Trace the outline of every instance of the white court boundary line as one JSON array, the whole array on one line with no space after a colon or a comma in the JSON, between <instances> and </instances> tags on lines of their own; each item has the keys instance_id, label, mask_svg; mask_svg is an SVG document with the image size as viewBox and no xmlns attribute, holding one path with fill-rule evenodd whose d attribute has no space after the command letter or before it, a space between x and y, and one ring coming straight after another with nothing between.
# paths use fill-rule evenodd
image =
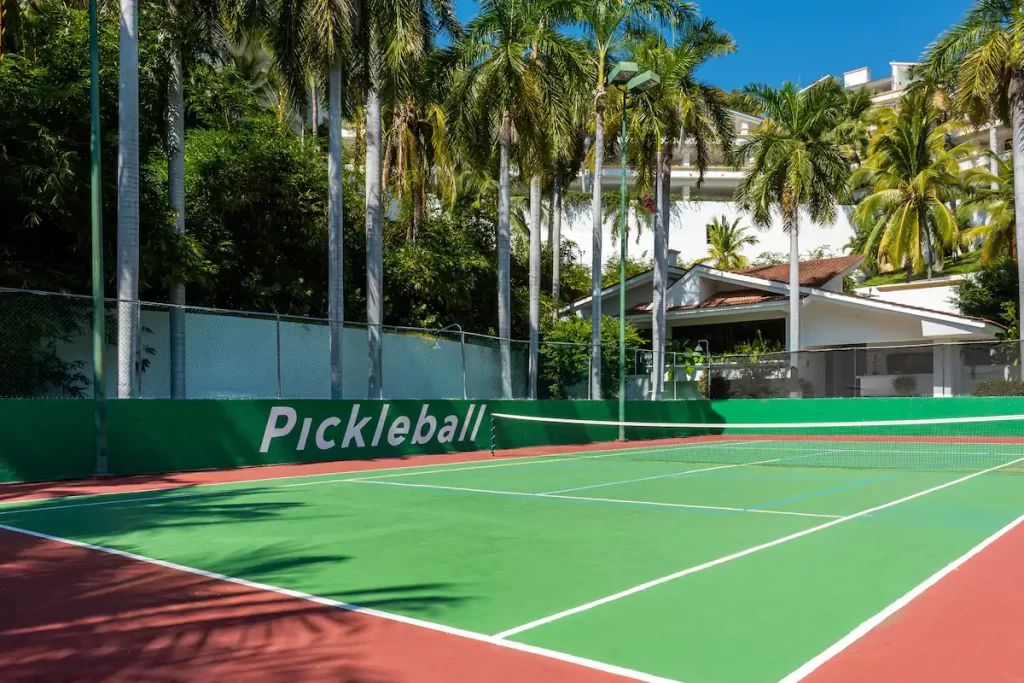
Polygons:
<instances>
[{"instance_id":1,"label":"white court boundary line","mask_svg":"<svg viewBox=\"0 0 1024 683\"><path fill-rule=\"evenodd\" d=\"M207 488L231 485L240 485L239 492L251 490L268 490L372 480L388 477L404 477L452 472L587 460L605 458L638 450L634 448L611 451L596 451L572 457L538 456L522 456L516 460L531 459L526 462L504 462L464 467L455 467L466 463L452 463L366 470L347 473L363 475L367 472L392 472L388 474L332 479L321 479L293 484L262 486L262 482L314 477L335 476L342 473L326 473L318 475L301 475L252 480L190 485L178 487L148 489L130 492L114 492L57 498L0 502L0 506L19 504L24 506L0 511L0 516L57 510L134 503L159 503L208 495ZM185 490L190 492L174 495L93 500L98 496L129 495L136 493L154 493ZM697 446L703 444L691 443L665 447L660 452L666 452L687 446ZM52 501L79 500L85 498L89 502L59 504ZM730 447L739 447L758 442L743 441L734 443ZM422 470L427 467L444 467L444 469ZM194 489L205 489L192 493Z\"/></svg>"},{"instance_id":2,"label":"white court boundary line","mask_svg":"<svg viewBox=\"0 0 1024 683\"><path fill-rule=\"evenodd\" d=\"M797 683L852 645L890 617L913 601L954 571L1024 522L1024 515L1022 515L937 572L877 614L865 621L840 640L784 678L778 683Z\"/></svg>"},{"instance_id":3,"label":"white court boundary line","mask_svg":"<svg viewBox=\"0 0 1024 683\"><path fill-rule=\"evenodd\" d=\"M470 462L490 462L495 459L490 456L458 463L442 463L366 469L358 471L278 476L255 479L192 484L125 491L114 491L55 497L0 501L0 507L22 505L26 507L18 511L27 511L29 505L71 499L79 500L110 496L201 489L228 486L254 487L264 482L331 477L347 474L364 474L368 472L396 472L385 476L411 476L415 474L428 474L477 469L595 459L634 452L638 450L657 453L670 452L679 448L702 446L709 442L696 442L692 443L649 447L636 447L624 449L589 451L581 451L574 455L570 454L532 455L502 457L502 463L477 466L471 468L455 467ZM720 448L740 447L761 442L738 439L716 446ZM337 479L333 480L305 482L290 486L302 486L347 481L351 479ZM58 480L51 482L25 482L58 485L69 483ZM268 465L268 467L300 465L309 463ZM465 453L483 453L486 451L467 451ZM146 498L137 498L130 501L149 500ZM50 505L51 508L72 506ZM183 498L198 494L175 496ZM424 468L444 468L424 471ZM119 499L119 502L128 502L128 499ZM13 513L0 511L0 515ZM572 457L558 457L561 455L572 455ZM508 463L513 460L526 462ZM280 488L274 485L266 488ZM255 468L236 468L241 469L259 469ZM342 462L359 462L355 461L337 461ZM136 476L152 476L148 475L131 475Z\"/></svg>"},{"instance_id":4,"label":"white court boundary line","mask_svg":"<svg viewBox=\"0 0 1024 683\"><path fill-rule=\"evenodd\" d=\"M274 593L338 609L367 615L443 633L561 661L647 683L681 683L677 681L553 650L511 641L504 641L488 635L347 603L298 591L209 571L112 548L64 538L0 523L0 529L67 545L108 554L173 570L236 584L252 589Z\"/></svg>"},{"instance_id":5,"label":"white court boundary line","mask_svg":"<svg viewBox=\"0 0 1024 683\"><path fill-rule=\"evenodd\" d=\"M974 478L1024 461L1024 457L994 467L979 471L884 504L827 522L729 555L658 578L622 591L507 630L495 635L494 638L504 639L535 628L618 600L685 576L709 569L752 554L832 527L918 498L964 482Z\"/></svg>"},{"instance_id":6,"label":"white court boundary line","mask_svg":"<svg viewBox=\"0 0 1024 683\"><path fill-rule=\"evenodd\" d=\"M604 487L662 479L680 477L692 474L728 469L750 465L766 464L780 461L781 457L773 459L747 463L723 465L671 473L617 481L589 485L559 490L549 491L537 495L553 495Z\"/></svg>"},{"instance_id":7,"label":"white court boundary line","mask_svg":"<svg viewBox=\"0 0 1024 683\"><path fill-rule=\"evenodd\" d=\"M542 495L560 494L597 488L670 478L706 472L787 461L845 452L837 449L784 458L777 458L746 463L728 464L673 473L649 476L645 477L590 485L546 492Z\"/></svg>"},{"instance_id":8,"label":"white court boundary line","mask_svg":"<svg viewBox=\"0 0 1024 683\"><path fill-rule=\"evenodd\" d=\"M437 485L358 479L346 480L350 483L357 483L433 490L467 492L522 498L541 498L574 501L600 502L674 508L723 511L794 516L838 519L841 515L796 512L753 508L743 508L674 503L621 499L560 495L553 493L532 493Z\"/></svg>"},{"instance_id":9,"label":"white court boundary line","mask_svg":"<svg viewBox=\"0 0 1024 683\"><path fill-rule=\"evenodd\" d=\"M737 429L762 429L766 430L821 427L826 428L846 427L851 428L885 426L914 426L940 424L962 424L985 423L1003 421L1024 421L1024 414L1015 415L976 416L948 418L934 418L911 420L885 420L850 422L761 423L671 423L591 420L593 419L561 418L496 413L492 413L492 417L508 418L513 420L562 424L592 425L614 427L638 427L718 430Z\"/></svg>"}]
</instances>

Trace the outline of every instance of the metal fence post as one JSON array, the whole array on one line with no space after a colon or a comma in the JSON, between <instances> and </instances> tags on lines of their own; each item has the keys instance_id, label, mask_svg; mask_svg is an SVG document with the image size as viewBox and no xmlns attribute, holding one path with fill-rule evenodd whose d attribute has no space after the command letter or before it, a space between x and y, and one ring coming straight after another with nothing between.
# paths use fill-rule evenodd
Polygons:
<instances>
[{"instance_id":1,"label":"metal fence post","mask_svg":"<svg viewBox=\"0 0 1024 683\"><path fill-rule=\"evenodd\" d=\"M135 367L134 378L135 390L133 398L143 398L143 390L144 392L143 380L144 362L142 350L142 322L141 318L142 306L142 301L135 301L136 313L134 323L136 327L136 333L134 336L135 345L133 363Z\"/></svg>"},{"instance_id":2,"label":"metal fence post","mask_svg":"<svg viewBox=\"0 0 1024 683\"><path fill-rule=\"evenodd\" d=\"M587 350L588 352L587 356L588 360L588 371L587 375L588 379L587 384L587 400L593 400L593 383L591 380L592 376L593 352L592 346L588 346Z\"/></svg>"},{"instance_id":3,"label":"metal fence post","mask_svg":"<svg viewBox=\"0 0 1024 683\"><path fill-rule=\"evenodd\" d=\"M282 398L282 379L281 356L281 318L279 313L275 314L276 322L276 367L277 389L277 397L278 399Z\"/></svg>"},{"instance_id":4,"label":"metal fence post","mask_svg":"<svg viewBox=\"0 0 1024 683\"><path fill-rule=\"evenodd\" d=\"M460 337L462 361L462 374L463 396L463 400L468 400L467 371L466 354L465 333L460 326Z\"/></svg>"}]
</instances>

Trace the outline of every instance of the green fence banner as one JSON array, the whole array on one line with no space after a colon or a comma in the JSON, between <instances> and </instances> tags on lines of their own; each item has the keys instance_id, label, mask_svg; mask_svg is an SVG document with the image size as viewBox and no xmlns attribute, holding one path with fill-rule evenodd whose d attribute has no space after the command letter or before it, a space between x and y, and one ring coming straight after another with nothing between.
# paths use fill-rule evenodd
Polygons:
<instances>
[{"instance_id":1,"label":"green fence banner","mask_svg":"<svg viewBox=\"0 0 1024 683\"><path fill-rule=\"evenodd\" d=\"M454 400L421 401L225 400L111 400L108 405L109 470L116 476L296 463L400 457L461 451L486 451L490 446L492 413L614 421L618 415L615 401L476 401ZM728 431L729 423L768 423L929 419L1024 414L1024 398L905 398L791 399L657 402L629 401L626 420L642 422L703 423ZM92 404L89 400L0 399L0 482L85 478L93 474ZM501 447L535 446L616 438L615 430L605 427L588 429L538 424L520 427ZM679 436L654 430L630 433L635 437ZM941 433L956 436L956 423L941 425ZM1024 425L1015 422L1015 436Z\"/></svg>"}]
</instances>

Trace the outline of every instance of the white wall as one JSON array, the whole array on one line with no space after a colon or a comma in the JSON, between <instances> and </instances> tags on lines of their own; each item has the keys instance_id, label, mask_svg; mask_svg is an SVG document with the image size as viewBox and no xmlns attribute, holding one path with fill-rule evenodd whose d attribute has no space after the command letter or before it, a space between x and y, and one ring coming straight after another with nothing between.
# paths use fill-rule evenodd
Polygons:
<instances>
[{"instance_id":1,"label":"white wall","mask_svg":"<svg viewBox=\"0 0 1024 683\"><path fill-rule=\"evenodd\" d=\"M855 290L857 294L868 296L876 299L952 313L960 313L953 302L953 288L964 278L956 277L938 282L928 287L924 282L916 282L906 286L890 285L879 287L871 287L859 288Z\"/></svg>"},{"instance_id":2,"label":"white wall","mask_svg":"<svg viewBox=\"0 0 1024 683\"><path fill-rule=\"evenodd\" d=\"M801 307L801 341L804 347L839 346L867 343L906 342L923 341L920 320L915 317L821 302L810 302Z\"/></svg>"},{"instance_id":3,"label":"white wall","mask_svg":"<svg viewBox=\"0 0 1024 683\"><path fill-rule=\"evenodd\" d=\"M770 229L763 231L755 229L750 219L729 202L681 202L674 202L670 223L669 248L679 250L679 263L683 266L707 255L706 226L715 217L726 216L729 221L739 217L752 235L758 238L759 243L742 251L752 260L764 252L789 252L789 237L782 229L781 220L777 217ZM800 254L813 249L826 247L836 254L845 253L844 247L854 233L845 208L841 207L835 224L831 226L816 225L803 216L800 229ZM573 219L563 222L562 237L575 241L582 255L584 265L591 264L592 221L588 210ZM645 255L649 258L653 256L653 238L648 220L643 220L638 244L636 237L635 223L630 229L631 236L627 246L630 256ZM611 243L611 225L606 221L603 239L603 261L618 253L618 246Z\"/></svg>"}]
</instances>

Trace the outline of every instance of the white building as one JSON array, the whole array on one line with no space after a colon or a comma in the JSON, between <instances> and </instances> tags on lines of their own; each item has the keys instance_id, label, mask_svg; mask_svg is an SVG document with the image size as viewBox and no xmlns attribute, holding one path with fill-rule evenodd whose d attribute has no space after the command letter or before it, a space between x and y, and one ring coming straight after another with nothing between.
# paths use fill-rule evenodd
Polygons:
<instances>
[{"instance_id":1,"label":"white building","mask_svg":"<svg viewBox=\"0 0 1024 683\"><path fill-rule=\"evenodd\" d=\"M916 306L843 293L843 279L861 265L861 255L801 262L801 339L804 351L798 355L798 371L804 395L822 396L962 395L969 393L981 380L1006 377L1011 365L989 351L997 348L991 344L1005 329L994 322ZM671 269L666 299L667 349L693 349L699 341L704 350L716 356L730 352L737 344L759 338L785 347L788 334L789 302L788 265L728 271L699 265L687 270ZM652 324L652 277L649 271L626 281L627 318L643 333L649 334ZM602 308L605 315L617 315L619 288L617 284L602 291ZM789 364L789 354L778 354L776 373L764 378L781 391ZM633 377L632 396L639 398L649 393L650 377ZM573 302L568 312L585 317L590 316L590 297ZM746 361L738 361L735 372L742 373ZM670 357L667 364L671 376L674 363ZM665 391L679 394L676 386Z\"/></svg>"},{"instance_id":2,"label":"white building","mask_svg":"<svg viewBox=\"0 0 1024 683\"><path fill-rule=\"evenodd\" d=\"M674 202L669 227L669 245L680 252L679 262L690 263L707 255L706 225L714 217L741 218L742 224L752 227L752 222L736 208L731 199L745 172L732 166L719 155L714 159L701 187L697 188L698 175L692 164L692 142L677 157L671 176L671 193L683 196L681 201ZM842 74L842 84L850 90L865 88L872 92L872 100L879 105L895 107L910 81L912 62L891 62L891 74L874 79L869 68L860 68ZM801 253L823 249L840 255L855 232L849 219L852 207L842 207L834 225L817 225L804 218L800 227ZM969 141L982 150L991 150L999 154L1008 154L1012 145L1012 135L1008 127L1001 125L963 131L956 142ZM742 253L752 260L764 252L788 254L789 241L781 226L781 220L776 220L769 229L762 231L751 228L750 232L758 238L759 244L743 248ZM592 220L588 211L563 223L563 237L576 242L584 264L591 264ZM643 225L637 240L635 225L631 225L628 248L631 255L653 255L653 236L648 225ZM760 126L761 119L739 112L732 112L737 142L741 142ZM602 187L617 192L622 178L617 159L605 159ZM604 259L619 252L611 240L611 224L606 224L603 231ZM985 164L984 157L969 161L965 166ZM577 182L573 189L587 189L587 179Z\"/></svg>"}]
</instances>

